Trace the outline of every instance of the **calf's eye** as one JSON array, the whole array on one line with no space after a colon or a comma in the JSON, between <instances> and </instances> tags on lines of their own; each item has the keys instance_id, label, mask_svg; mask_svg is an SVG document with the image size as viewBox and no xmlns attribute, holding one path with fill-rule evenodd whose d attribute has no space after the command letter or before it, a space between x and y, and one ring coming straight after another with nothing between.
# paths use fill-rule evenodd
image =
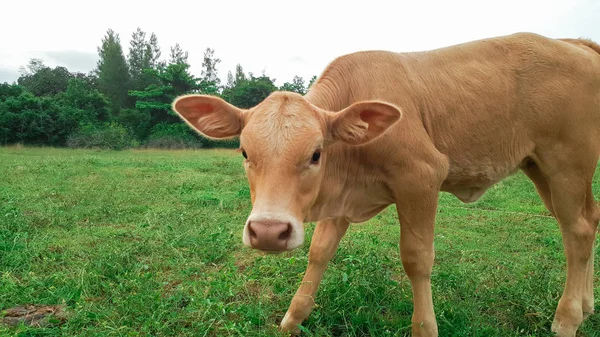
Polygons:
<instances>
[{"instance_id":1,"label":"calf's eye","mask_svg":"<svg viewBox=\"0 0 600 337\"><path fill-rule=\"evenodd\" d=\"M242 151L242 154L245 159L248 159L247 154L245 151Z\"/></svg>"},{"instance_id":2,"label":"calf's eye","mask_svg":"<svg viewBox=\"0 0 600 337\"><path fill-rule=\"evenodd\" d=\"M320 150L318 150L314 152L311 159L311 163L314 164L318 163L320 159L321 155L321 154Z\"/></svg>"}]
</instances>

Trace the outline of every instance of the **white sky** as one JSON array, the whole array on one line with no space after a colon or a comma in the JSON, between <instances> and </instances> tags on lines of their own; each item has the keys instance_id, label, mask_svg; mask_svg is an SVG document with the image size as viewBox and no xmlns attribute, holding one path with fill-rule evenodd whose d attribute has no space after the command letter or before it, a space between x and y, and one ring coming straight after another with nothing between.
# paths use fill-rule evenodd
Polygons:
<instances>
[{"instance_id":1,"label":"white sky","mask_svg":"<svg viewBox=\"0 0 600 337\"><path fill-rule=\"evenodd\" d=\"M127 52L131 34L138 26L147 33L156 32L164 59L168 58L169 48L177 42L188 52L193 74L200 75L203 51L208 47L215 49L216 56L222 60L218 68L220 76L224 81L229 70L233 71L238 62L246 71L259 75L263 69L280 85L297 74L308 80L313 75L318 75L331 60L343 54L360 50L379 49L398 51L413 51L430 49L481 38L523 31L529 31L552 37L585 37L600 42L600 0L537 0L469 1L459 0L437 1L391 1L371 0L358 2L317 0L281 1L253 0L171 1L106 0L93 2L60 0L32 0L28 1L3 1L0 17L0 82L12 82L18 78L18 69L32 57L43 58L48 66L62 65L73 71L87 72L96 67L97 49L108 27L120 34L123 49Z\"/></svg>"}]
</instances>

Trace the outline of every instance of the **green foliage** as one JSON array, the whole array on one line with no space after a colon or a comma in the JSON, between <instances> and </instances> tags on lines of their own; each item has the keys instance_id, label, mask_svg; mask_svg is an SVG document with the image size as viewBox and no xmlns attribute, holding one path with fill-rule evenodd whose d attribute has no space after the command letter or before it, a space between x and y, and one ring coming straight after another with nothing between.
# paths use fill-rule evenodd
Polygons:
<instances>
[{"instance_id":1,"label":"green foliage","mask_svg":"<svg viewBox=\"0 0 600 337\"><path fill-rule=\"evenodd\" d=\"M234 87L224 89L222 95L225 100L234 105L240 108L251 108L257 105L265 99L268 95L277 90L273 80L265 75L258 77L251 76L250 74L249 79L243 80L243 79L236 82Z\"/></svg>"},{"instance_id":2,"label":"green foliage","mask_svg":"<svg viewBox=\"0 0 600 337\"><path fill-rule=\"evenodd\" d=\"M97 90L99 86L98 81L99 83L99 80L97 74L93 71L87 74L86 74L78 72L76 73L72 73L73 77L82 81L85 83L85 87L89 90Z\"/></svg>"},{"instance_id":3,"label":"green foliage","mask_svg":"<svg viewBox=\"0 0 600 337\"><path fill-rule=\"evenodd\" d=\"M71 148L88 148L107 149L120 150L131 147L136 145L128 130L120 124L115 122L111 122L103 125L84 124L74 133L69 136L67 142L67 146Z\"/></svg>"},{"instance_id":4,"label":"green foliage","mask_svg":"<svg viewBox=\"0 0 600 337\"><path fill-rule=\"evenodd\" d=\"M119 35L112 30L110 28L102 40L102 45L98 49L99 57L97 73L99 78L98 80L99 90L108 97L112 105L112 109L113 113L117 114L121 108L125 107L126 101L128 97L128 91L131 85L128 71L128 67L121 45Z\"/></svg>"},{"instance_id":5,"label":"green foliage","mask_svg":"<svg viewBox=\"0 0 600 337\"><path fill-rule=\"evenodd\" d=\"M239 139L237 138L228 139L222 140L214 140L202 137L203 136L197 136L202 139L202 143L204 148L217 148L232 149L236 149L240 147Z\"/></svg>"},{"instance_id":6,"label":"green foliage","mask_svg":"<svg viewBox=\"0 0 600 337\"><path fill-rule=\"evenodd\" d=\"M49 97L36 97L19 86L15 85L0 84L0 143L5 144L17 143L55 145L64 145L67 136L77 129L78 124L82 121L93 121L98 117L92 113L100 111L106 111L107 101L101 97L98 98L100 103L93 107L85 104L85 98L80 100L72 93L60 93L59 98ZM79 103L84 104L83 110Z\"/></svg>"},{"instance_id":7,"label":"green foliage","mask_svg":"<svg viewBox=\"0 0 600 337\"><path fill-rule=\"evenodd\" d=\"M195 148L239 148L239 139L219 140L212 140L204 137L194 131L186 124L181 122L179 123L159 123L152 128L150 135L145 147L154 148L172 149Z\"/></svg>"},{"instance_id":8,"label":"green foliage","mask_svg":"<svg viewBox=\"0 0 600 337\"><path fill-rule=\"evenodd\" d=\"M17 85L13 85L6 83L0 83L0 101L3 101L10 97L17 97L21 95L24 91L24 87Z\"/></svg>"},{"instance_id":9,"label":"green foliage","mask_svg":"<svg viewBox=\"0 0 600 337\"><path fill-rule=\"evenodd\" d=\"M81 110L83 118L79 121L82 122L93 123L97 121L108 121L110 116L109 110L110 104L107 98L98 91L98 90L90 88L90 85L84 79L74 78L69 81L67 90L64 94L58 95L55 99L60 102L62 106L69 106Z\"/></svg>"},{"instance_id":10,"label":"green foliage","mask_svg":"<svg viewBox=\"0 0 600 337\"><path fill-rule=\"evenodd\" d=\"M126 127L135 138L139 140L142 140L147 138L151 125L151 118L149 114L136 109L122 109L119 114L119 115L114 118L118 123Z\"/></svg>"},{"instance_id":11,"label":"green foliage","mask_svg":"<svg viewBox=\"0 0 600 337\"><path fill-rule=\"evenodd\" d=\"M53 69L44 65L42 60L38 59L31 59L28 67L29 71L22 70L23 74L18 78L17 83L25 88L36 96L50 96L66 90L69 81L73 76L65 67L56 67Z\"/></svg>"},{"instance_id":12,"label":"green foliage","mask_svg":"<svg viewBox=\"0 0 600 337\"><path fill-rule=\"evenodd\" d=\"M276 255L266 255L243 246L240 233L250 211L249 190L240 153L226 150L180 151L143 150L107 151L56 149L0 148L0 172L10 172L0 179L0 287L0 309L30 303L65 304L70 318L61 327L0 327L0 336L159 336L163 337L222 336L274 337L283 335L276 329L302 279L308 260L307 256L315 225L306 224L306 243L297 250ZM480 201L465 206L449 194L441 193L435 236L436 258L432 275L432 291L440 336L548 336L556 304L564 286L565 262L559 227L544 207L531 182L520 172L489 190ZM412 305L410 282L402 267L399 249L399 227L395 207L390 207L369 221L351 226L324 274L310 318L302 324L311 336L410 336ZM597 336L600 329L600 315L591 315L580 328L580 336ZM600 176L594 178L594 190L597 198ZM600 258L595 258L595 268L600 271ZM600 292L600 284L596 278L594 291Z\"/></svg>"},{"instance_id":13,"label":"green foliage","mask_svg":"<svg viewBox=\"0 0 600 337\"><path fill-rule=\"evenodd\" d=\"M42 144L46 139L45 134L49 133L51 126L50 116L47 110L42 105L42 98L38 98L26 91L17 89L12 91L21 91L20 95L7 97L2 101L0 101L0 141L5 144L21 142L37 144Z\"/></svg>"},{"instance_id":14,"label":"green foliage","mask_svg":"<svg viewBox=\"0 0 600 337\"><path fill-rule=\"evenodd\" d=\"M159 123L152 128L145 147L152 148L175 149L194 148L198 148L202 147L202 143L198 136L194 133L188 125L184 123Z\"/></svg>"},{"instance_id":15,"label":"green foliage","mask_svg":"<svg viewBox=\"0 0 600 337\"><path fill-rule=\"evenodd\" d=\"M294 92L302 95L306 94L307 89L305 86L303 78L298 76L294 76L292 83L287 82L282 86L278 90Z\"/></svg>"}]
</instances>

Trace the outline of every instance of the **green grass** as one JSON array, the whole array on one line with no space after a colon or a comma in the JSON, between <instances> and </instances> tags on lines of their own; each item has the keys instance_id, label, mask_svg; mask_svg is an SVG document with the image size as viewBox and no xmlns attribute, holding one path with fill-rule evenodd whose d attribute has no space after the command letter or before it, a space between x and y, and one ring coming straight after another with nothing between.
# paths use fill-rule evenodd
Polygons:
<instances>
[{"instance_id":1,"label":"green grass","mask_svg":"<svg viewBox=\"0 0 600 337\"><path fill-rule=\"evenodd\" d=\"M0 148L0 310L27 303L66 304L70 319L61 327L0 329L0 336L280 336L276 328L301 280L307 261L308 244L315 224L307 225L307 242L299 250L270 257L243 247L240 231L251 206L240 155L232 151L110 151L14 148ZM432 275L433 291L440 336L548 336L553 315L565 278L565 261L558 225L548 215L529 180L519 173L494 187L478 203L465 205L449 194L441 194L436 233L436 261ZM392 206L365 224L352 225L325 275L312 315L304 324L309 336L408 336L412 306L410 285L401 265L398 246L399 226ZM580 328L580 336L600 336L600 315L591 316ZM596 297L600 298L600 257L596 258Z\"/></svg>"}]
</instances>

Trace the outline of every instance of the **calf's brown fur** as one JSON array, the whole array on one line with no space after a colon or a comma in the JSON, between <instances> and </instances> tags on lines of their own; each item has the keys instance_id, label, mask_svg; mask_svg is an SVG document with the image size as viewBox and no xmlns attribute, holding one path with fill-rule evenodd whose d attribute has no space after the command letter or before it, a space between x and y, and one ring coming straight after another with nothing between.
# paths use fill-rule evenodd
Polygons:
<instances>
[{"instance_id":1,"label":"calf's brown fur","mask_svg":"<svg viewBox=\"0 0 600 337\"><path fill-rule=\"evenodd\" d=\"M529 33L480 40L425 52L403 53L368 51L342 56L332 62L305 96L278 91L250 110L241 110L215 97L196 95L181 96L173 104L173 109L193 128L211 139L239 136L250 187L253 209L244 227L243 238L245 244L258 249L283 251L296 248L304 240L303 221L318 221L312 240L306 274L281 324L283 330L295 332L299 323L308 317L322 276L349 224L366 221L391 204L396 204L400 223L400 247L402 263L412 285L414 307L412 336L438 336L431 291L430 277L434 258L434 224L439 191L450 192L466 203L476 201L491 186L520 169L533 181L543 201L560 225L567 261L567 281L556 311L552 329L558 336L574 336L580 324L594 309L593 274L595 237L600 216L592 194L591 183L600 152L600 46L590 41L575 39L552 39Z\"/></svg>"}]
</instances>

